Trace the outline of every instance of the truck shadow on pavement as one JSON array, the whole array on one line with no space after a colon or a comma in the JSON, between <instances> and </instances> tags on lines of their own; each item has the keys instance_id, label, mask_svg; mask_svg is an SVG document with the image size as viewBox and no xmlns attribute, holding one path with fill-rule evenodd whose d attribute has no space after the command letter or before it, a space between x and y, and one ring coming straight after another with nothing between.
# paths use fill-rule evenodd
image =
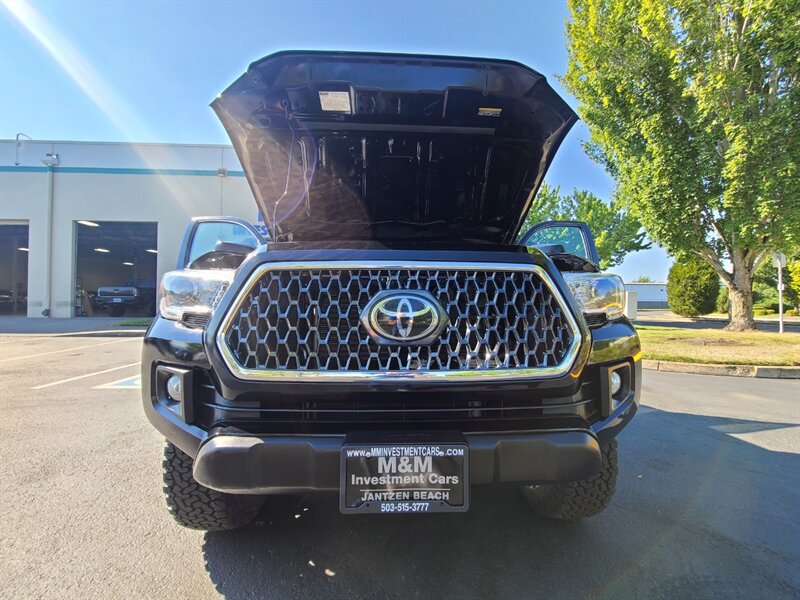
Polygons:
<instances>
[{"instance_id":1,"label":"truck shadow on pavement","mask_svg":"<svg viewBox=\"0 0 800 600\"><path fill-rule=\"evenodd\" d=\"M643 407L633 425L620 436L621 471L614 502L604 514L578 524L547 521L532 515L515 486L473 488L471 508L467 514L346 516L339 514L336 495L323 495L283 502L261 513L259 523L240 531L206 534L203 551L207 571L217 590L227 598L516 598L521 597L574 598L591 597L796 598L800 592L800 454L768 450L735 436L745 436L798 435L798 424L772 423L674 413Z\"/></svg>"}]
</instances>

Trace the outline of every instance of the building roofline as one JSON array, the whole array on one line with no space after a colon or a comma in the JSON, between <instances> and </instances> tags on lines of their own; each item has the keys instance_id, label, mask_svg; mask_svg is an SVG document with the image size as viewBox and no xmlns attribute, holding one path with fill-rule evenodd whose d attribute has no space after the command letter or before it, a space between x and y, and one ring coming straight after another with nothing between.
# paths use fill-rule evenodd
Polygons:
<instances>
[{"instance_id":1,"label":"building roofline","mask_svg":"<svg viewBox=\"0 0 800 600\"><path fill-rule=\"evenodd\" d=\"M134 142L112 141L92 141L70 140L32 139L19 140L22 143L31 143L73 145L104 145L127 146L144 146L165 147L169 146L190 147L196 147L222 149L228 149L233 147L229 144L188 143L182 142ZM0 143L17 143L17 140L10 138L0 138Z\"/></svg>"}]
</instances>

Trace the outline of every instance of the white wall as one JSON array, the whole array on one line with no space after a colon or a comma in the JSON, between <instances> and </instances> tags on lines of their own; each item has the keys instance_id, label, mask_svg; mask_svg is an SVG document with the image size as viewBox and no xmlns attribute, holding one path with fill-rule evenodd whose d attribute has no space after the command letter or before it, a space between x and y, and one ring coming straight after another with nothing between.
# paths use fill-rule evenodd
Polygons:
<instances>
[{"instance_id":1,"label":"white wall","mask_svg":"<svg viewBox=\"0 0 800 600\"><path fill-rule=\"evenodd\" d=\"M158 277L175 267L179 245L190 217L220 214L238 216L256 224L258 215L253 197L232 149L224 146L50 142L21 142L17 160L17 143L0 140L0 221L26 221L30 223L29 235L28 316L40 316L47 307L52 317L70 317L73 313L75 277L75 221L152 221L158 224ZM49 203L48 173L41 160L48 153L58 153L59 165L52 169L52 237L47 226ZM228 176L221 177L216 174L219 168L228 169ZM51 291L47 299L48 271Z\"/></svg>"},{"instance_id":2,"label":"white wall","mask_svg":"<svg viewBox=\"0 0 800 600\"><path fill-rule=\"evenodd\" d=\"M626 283L625 287L627 291L637 292L637 303L640 308L668 308L667 298L666 283Z\"/></svg>"},{"instance_id":3,"label":"white wall","mask_svg":"<svg viewBox=\"0 0 800 600\"><path fill-rule=\"evenodd\" d=\"M11 223L22 221L29 224L28 283L28 315L39 315L46 307L48 256L47 243L49 232L46 225L47 211L47 175L38 173L12 173L0 172L0 222Z\"/></svg>"}]
</instances>

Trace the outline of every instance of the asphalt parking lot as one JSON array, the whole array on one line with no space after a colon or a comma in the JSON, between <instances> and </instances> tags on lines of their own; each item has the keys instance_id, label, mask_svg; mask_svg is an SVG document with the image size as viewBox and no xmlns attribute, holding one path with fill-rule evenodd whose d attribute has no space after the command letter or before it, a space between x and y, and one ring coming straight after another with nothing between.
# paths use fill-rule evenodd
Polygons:
<instances>
[{"instance_id":1,"label":"asphalt parking lot","mask_svg":"<svg viewBox=\"0 0 800 600\"><path fill-rule=\"evenodd\" d=\"M620 439L621 475L614 504L603 515L579 524L552 523L532 516L515 488L475 488L470 512L464 515L340 516L335 496L321 496L284 504L253 527L234 532L210 534L182 529L170 520L159 489L162 440L143 418L137 381L140 339L124 337L59 337L0 334L0 499L4 515L0 522L0 597L9 598L305 598L586 598L800 598L800 381L713 377L646 371L642 410Z\"/></svg>"}]
</instances>

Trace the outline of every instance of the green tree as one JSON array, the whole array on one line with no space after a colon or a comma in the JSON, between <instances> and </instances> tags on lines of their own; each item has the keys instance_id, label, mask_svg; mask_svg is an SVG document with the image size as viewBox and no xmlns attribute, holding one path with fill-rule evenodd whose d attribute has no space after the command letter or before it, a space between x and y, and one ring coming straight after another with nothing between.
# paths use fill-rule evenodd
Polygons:
<instances>
[{"instance_id":1,"label":"green tree","mask_svg":"<svg viewBox=\"0 0 800 600\"><path fill-rule=\"evenodd\" d=\"M616 178L615 198L629 206L652 239L676 255L691 252L713 267L729 289L732 318L728 328L738 330L753 328L752 289L754 270L776 249L792 250L800 247L800 59L800 11L797 0L719 0L711 3L692 0L568 0L572 18L568 23L569 63L564 82L579 101L579 111L591 130L588 152Z\"/></svg>"},{"instance_id":2,"label":"green tree","mask_svg":"<svg viewBox=\"0 0 800 600\"><path fill-rule=\"evenodd\" d=\"M575 189L569 196L562 196L558 187L554 188L543 183L526 217L522 232L541 222L551 220L574 220L586 222L595 240L602 270L619 265L628 253L650 248L651 244L645 241L645 234L640 224L618 203L607 204L590 192Z\"/></svg>"},{"instance_id":3,"label":"green tree","mask_svg":"<svg viewBox=\"0 0 800 600\"><path fill-rule=\"evenodd\" d=\"M791 290L794 300L796 309L800 309L800 259L787 264L788 277L783 278L787 289Z\"/></svg>"},{"instance_id":4,"label":"green tree","mask_svg":"<svg viewBox=\"0 0 800 600\"><path fill-rule=\"evenodd\" d=\"M657 283L651 277L644 275L640 275L631 281L631 283Z\"/></svg>"},{"instance_id":5,"label":"green tree","mask_svg":"<svg viewBox=\"0 0 800 600\"><path fill-rule=\"evenodd\" d=\"M717 298L715 310L719 313L728 313L730 308L729 301L729 295L728 288L721 286Z\"/></svg>"},{"instance_id":6,"label":"green tree","mask_svg":"<svg viewBox=\"0 0 800 600\"><path fill-rule=\"evenodd\" d=\"M754 306L768 307L776 311L779 303L777 288L778 284L777 269L770 258L764 261L754 274ZM793 274L798 271L799 262L788 261L787 266L783 271L783 280L785 287L783 298L786 307L796 307L800 302L800 295L798 295L800 281L796 282Z\"/></svg>"},{"instance_id":7,"label":"green tree","mask_svg":"<svg viewBox=\"0 0 800 600\"><path fill-rule=\"evenodd\" d=\"M706 262L693 255L687 255L675 261L668 274L667 291L667 299L671 310L677 314L689 317L695 317L711 313L715 310L720 288L720 279L715 270Z\"/></svg>"}]
</instances>

